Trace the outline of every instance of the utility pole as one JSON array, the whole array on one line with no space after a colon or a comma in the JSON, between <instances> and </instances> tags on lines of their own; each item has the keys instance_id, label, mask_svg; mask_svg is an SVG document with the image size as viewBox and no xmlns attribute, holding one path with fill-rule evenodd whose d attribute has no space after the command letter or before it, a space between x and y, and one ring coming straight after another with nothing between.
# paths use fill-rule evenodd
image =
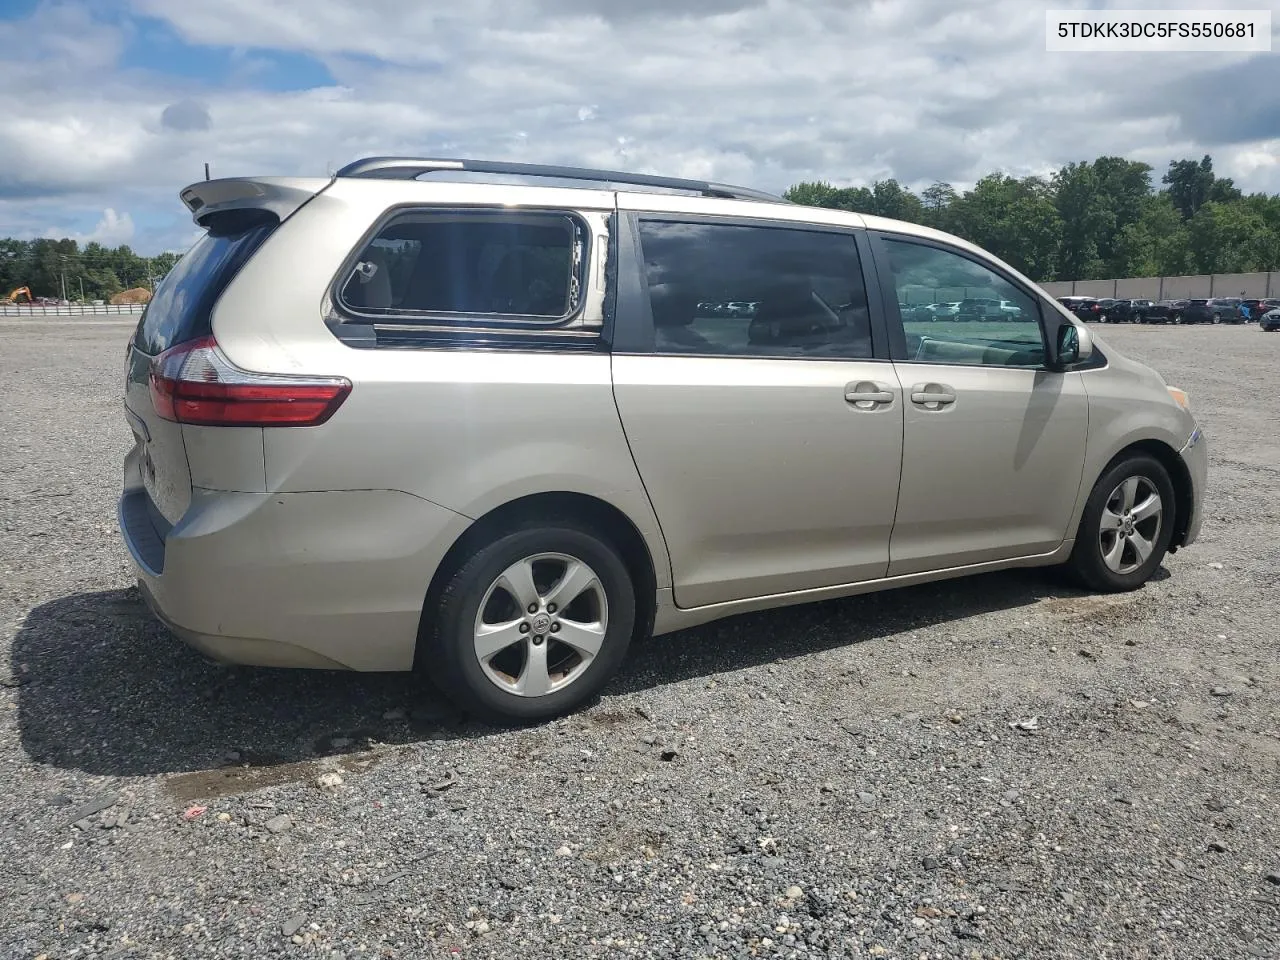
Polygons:
<instances>
[{"instance_id":1,"label":"utility pole","mask_svg":"<svg viewBox=\"0 0 1280 960\"><path fill-rule=\"evenodd\" d=\"M61 299L65 301L67 300L66 289L66 278L65 276L66 256L60 256L61 268L61 289L62 295Z\"/></svg>"},{"instance_id":2,"label":"utility pole","mask_svg":"<svg viewBox=\"0 0 1280 960\"><path fill-rule=\"evenodd\" d=\"M205 177L206 182L211 179L210 172L210 166L208 162L205 162L204 165Z\"/></svg>"}]
</instances>

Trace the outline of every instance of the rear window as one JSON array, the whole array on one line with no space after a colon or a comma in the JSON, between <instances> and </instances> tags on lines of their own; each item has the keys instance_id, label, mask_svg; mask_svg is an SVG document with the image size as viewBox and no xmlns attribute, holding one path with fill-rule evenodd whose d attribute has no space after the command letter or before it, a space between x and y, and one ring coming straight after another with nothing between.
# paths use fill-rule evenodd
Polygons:
<instances>
[{"instance_id":1,"label":"rear window","mask_svg":"<svg viewBox=\"0 0 1280 960\"><path fill-rule=\"evenodd\" d=\"M463 323L470 320L489 319L542 325L558 323L578 313L584 288L589 236L587 226L574 215L550 212L426 211L402 214L383 227L365 247L339 289L339 302L349 312L386 321L426 318Z\"/></svg>"},{"instance_id":2,"label":"rear window","mask_svg":"<svg viewBox=\"0 0 1280 960\"><path fill-rule=\"evenodd\" d=\"M211 334L211 312L216 301L240 269L278 224L274 216L261 211L251 211L215 221L157 287L153 298L144 311L134 338L135 348L154 357L176 345Z\"/></svg>"}]
</instances>

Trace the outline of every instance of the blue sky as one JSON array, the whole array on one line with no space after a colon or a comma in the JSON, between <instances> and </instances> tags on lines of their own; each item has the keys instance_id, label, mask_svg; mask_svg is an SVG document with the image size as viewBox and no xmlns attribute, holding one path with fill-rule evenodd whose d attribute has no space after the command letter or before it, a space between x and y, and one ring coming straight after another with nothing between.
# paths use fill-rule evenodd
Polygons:
<instances>
[{"instance_id":1,"label":"blue sky","mask_svg":"<svg viewBox=\"0 0 1280 960\"><path fill-rule=\"evenodd\" d=\"M211 162L214 174L322 174L363 154L412 153L560 162L709 178L779 190L804 178L860 185L891 175L918 189L938 179L963 187L993 169L1024 176L1109 153L1149 162L1160 175L1171 159L1213 154L1216 169L1249 190L1280 192L1280 90L1276 54L1046 54L1043 6L1021 0L668 0L525 0L521 5L474 0L465 5L419 0L0 0L0 88L7 94L0 118L0 236L54 235L128 243L144 253L185 248L195 233L176 194ZM1114 7L1214 5L1128 0Z\"/></svg>"}]
</instances>

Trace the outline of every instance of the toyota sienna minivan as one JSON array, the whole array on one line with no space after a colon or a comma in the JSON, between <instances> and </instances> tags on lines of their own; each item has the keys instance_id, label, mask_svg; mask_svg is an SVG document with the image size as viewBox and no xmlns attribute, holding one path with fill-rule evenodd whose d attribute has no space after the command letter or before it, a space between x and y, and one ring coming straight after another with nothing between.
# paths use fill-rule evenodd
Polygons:
<instances>
[{"instance_id":1,"label":"toyota sienna minivan","mask_svg":"<svg viewBox=\"0 0 1280 960\"><path fill-rule=\"evenodd\" d=\"M171 631L211 657L241 664L378 671L420 670L467 710L493 720L532 720L566 712L598 693L618 668L633 637L670 632L739 613L1015 567L1060 566L1093 591L1138 589L1167 554L1197 539L1206 479L1206 446L1184 393L1103 342L1027 277L966 241L919 225L802 205L729 185L625 173L486 161L371 158L323 179L240 177L195 183L180 194L204 234L160 285L128 346L123 406L136 443L127 457L118 519L146 601ZM997 323L903 316L898 304L978 298L1015 307ZM715 310L722 303L753 303L752 311Z\"/></svg>"}]
</instances>

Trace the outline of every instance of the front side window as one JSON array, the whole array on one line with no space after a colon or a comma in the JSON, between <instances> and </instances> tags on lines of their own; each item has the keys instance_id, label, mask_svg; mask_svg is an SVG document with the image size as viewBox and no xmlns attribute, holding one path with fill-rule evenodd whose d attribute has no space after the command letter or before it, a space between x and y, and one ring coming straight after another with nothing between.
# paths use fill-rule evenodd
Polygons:
<instances>
[{"instance_id":1,"label":"front side window","mask_svg":"<svg viewBox=\"0 0 1280 960\"><path fill-rule=\"evenodd\" d=\"M407 212L388 223L362 251L338 293L343 306L354 313L385 319L429 317L436 320L505 319L545 324L556 323L573 315L580 308L589 235L581 221L567 214L537 213L446 212Z\"/></svg>"},{"instance_id":2,"label":"front side window","mask_svg":"<svg viewBox=\"0 0 1280 960\"><path fill-rule=\"evenodd\" d=\"M885 239L898 302L915 306L899 310L906 338L908 360L954 364L1023 367L1041 367L1046 360L1038 304L1029 294L978 262L956 252L909 241Z\"/></svg>"},{"instance_id":3,"label":"front side window","mask_svg":"<svg viewBox=\"0 0 1280 960\"><path fill-rule=\"evenodd\" d=\"M724 356L870 358L872 349L867 299L855 238L847 234L748 225L642 220L639 229L653 321L655 348L658 353Z\"/></svg>"}]
</instances>

